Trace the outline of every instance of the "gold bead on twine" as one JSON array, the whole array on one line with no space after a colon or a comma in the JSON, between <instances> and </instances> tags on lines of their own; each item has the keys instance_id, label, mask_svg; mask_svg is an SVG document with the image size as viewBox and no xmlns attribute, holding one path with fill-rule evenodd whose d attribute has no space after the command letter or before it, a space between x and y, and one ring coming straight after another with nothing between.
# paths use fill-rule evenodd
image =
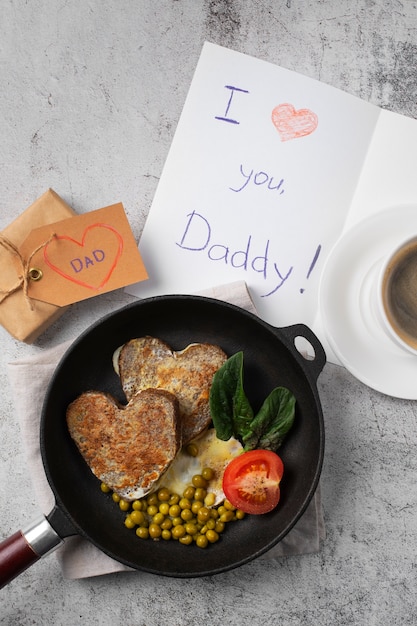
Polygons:
<instances>
[{"instance_id":1,"label":"gold bead on twine","mask_svg":"<svg viewBox=\"0 0 417 626\"><path fill-rule=\"evenodd\" d=\"M23 293L26 301L31 310L33 310L33 306L30 298L28 295L29 280L37 281L41 280L43 275L42 271L38 268L34 267L30 267L32 259L41 249L45 247L56 237L56 233L52 233L48 240L38 246L29 256L27 260L24 259L16 245L3 235L0 232L0 245L7 251L19 259L22 273L18 275L18 280L12 287L7 290L0 289L0 304L19 289L23 289Z\"/></svg>"}]
</instances>

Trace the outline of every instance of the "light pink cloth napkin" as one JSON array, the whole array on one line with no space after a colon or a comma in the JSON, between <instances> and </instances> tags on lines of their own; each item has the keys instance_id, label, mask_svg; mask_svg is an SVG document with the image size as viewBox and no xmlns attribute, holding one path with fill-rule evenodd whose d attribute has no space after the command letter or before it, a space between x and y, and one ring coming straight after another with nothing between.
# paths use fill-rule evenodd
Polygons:
<instances>
[{"instance_id":1,"label":"light pink cloth napkin","mask_svg":"<svg viewBox=\"0 0 417 626\"><path fill-rule=\"evenodd\" d=\"M39 437L41 412L47 385L59 361L71 342L67 342L51 349L42 351L39 355L21 359L7 365L9 378L14 395L17 416L19 421L25 454L34 489L42 512L46 515L50 513L54 505L54 496L45 476L40 450ZM65 578L74 579L101 575L119 571L135 571L130 568L110 558L85 539L78 537L69 537L55 553ZM320 497L320 487L303 516L283 540L259 558L265 559L316 552L320 549L320 542L325 536L324 522ZM255 309L244 282L239 282L211 289L201 294L230 302L255 313Z\"/></svg>"}]
</instances>

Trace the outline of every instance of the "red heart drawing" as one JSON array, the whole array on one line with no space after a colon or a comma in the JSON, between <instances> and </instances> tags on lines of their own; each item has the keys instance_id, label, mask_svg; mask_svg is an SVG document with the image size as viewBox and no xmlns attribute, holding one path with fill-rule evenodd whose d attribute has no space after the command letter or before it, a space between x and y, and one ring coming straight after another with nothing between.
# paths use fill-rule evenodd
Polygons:
<instances>
[{"instance_id":1,"label":"red heart drawing","mask_svg":"<svg viewBox=\"0 0 417 626\"><path fill-rule=\"evenodd\" d=\"M123 249L123 239L120 233L110 225L104 224L92 224L85 228L81 242L65 235L56 235L44 248L44 259L48 266L64 278L89 289L99 290L108 282L117 264ZM94 239L98 234L101 246L90 251L88 247L88 237L94 229L102 229L99 231L95 230ZM81 274L79 278L69 273L69 265L77 273ZM85 276L86 272L88 275L89 281L80 278ZM82 259L78 254L85 254ZM61 245L57 245L57 241L61 242ZM90 266L94 267L93 271ZM105 252L102 248L106 248Z\"/></svg>"},{"instance_id":2,"label":"red heart drawing","mask_svg":"<svg viewBox=\"0 0 417 626\"><path fill-rule=\"evenodd\" d=\"M275 107L272 112L272 121L280 136L281 141L286 141L308 135L316 130L318 123L318 117L314 112L308 109L303 109L295 110L292 104L285 103Z\"/></svg>"}]
</instances>

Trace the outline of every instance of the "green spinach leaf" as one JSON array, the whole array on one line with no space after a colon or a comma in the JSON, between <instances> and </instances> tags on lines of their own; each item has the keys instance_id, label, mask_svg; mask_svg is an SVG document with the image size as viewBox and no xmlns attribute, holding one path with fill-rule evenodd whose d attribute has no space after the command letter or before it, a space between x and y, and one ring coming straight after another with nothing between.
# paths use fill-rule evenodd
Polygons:
<instances>
[{"instance_id":1,"label":"green spinach leaf","mask_svg":"<svg viewBox=\"0 0 417 626\"><path fill-rule=\"evenodd\" d=\"M242 437L245 451L260 448L275 451L279 448L288 432L293 425L295 414L295 398L291 391L283 387L276 387L265 400L259 411Z\"/></svg>"},{"instance_id":2,"label":"green spinach leaf","mask_svg":"<svg viewBox=\"0 0 417 626\"><path fill-rule=\"evenodd\" d=\"M210 392L210 407L213 423L218 438L227 441L233 436L241 440L245 451L260 448L275 451L280 447L286 435L294 423L296 399L291 391L284 387L277 387L268 396L255 416L249 401L244 391L243 378L243 352L238 352L228 359L220 369L214 375Z\"/></svg>"},{"instance_id":3,"label":"green spinach leaf","mask_svg":"<svg viewBox=\"0 0 417 626\"><path fill-rule=\"evenodd\" d=\"M218 439L229 440L232 436L243 437L246 432L253 418L253 411L244 391L243 382L243 352L238 352L228 359L218 371L214 375L210 392L210 408L213 422Z\"/></svg>"}]
</instances>

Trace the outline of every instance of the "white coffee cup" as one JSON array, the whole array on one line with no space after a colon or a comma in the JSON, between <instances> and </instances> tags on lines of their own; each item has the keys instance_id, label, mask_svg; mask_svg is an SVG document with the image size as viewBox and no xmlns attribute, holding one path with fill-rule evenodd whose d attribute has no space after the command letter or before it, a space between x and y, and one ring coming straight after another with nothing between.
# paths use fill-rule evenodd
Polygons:
<instances>
[{"instance_id":1,"label":"white coffee cup","mask_svg":"<svg viewBox=\"0 0 417 626\"><path fill-rule=\"evenodd\" d=\"M399 346L408 352L417 356L417 235L413 235L400 243L388 256L382 263L378 278L377 291L377 308L382 327L387 335Z\"/></svg>"}]
</instances>

